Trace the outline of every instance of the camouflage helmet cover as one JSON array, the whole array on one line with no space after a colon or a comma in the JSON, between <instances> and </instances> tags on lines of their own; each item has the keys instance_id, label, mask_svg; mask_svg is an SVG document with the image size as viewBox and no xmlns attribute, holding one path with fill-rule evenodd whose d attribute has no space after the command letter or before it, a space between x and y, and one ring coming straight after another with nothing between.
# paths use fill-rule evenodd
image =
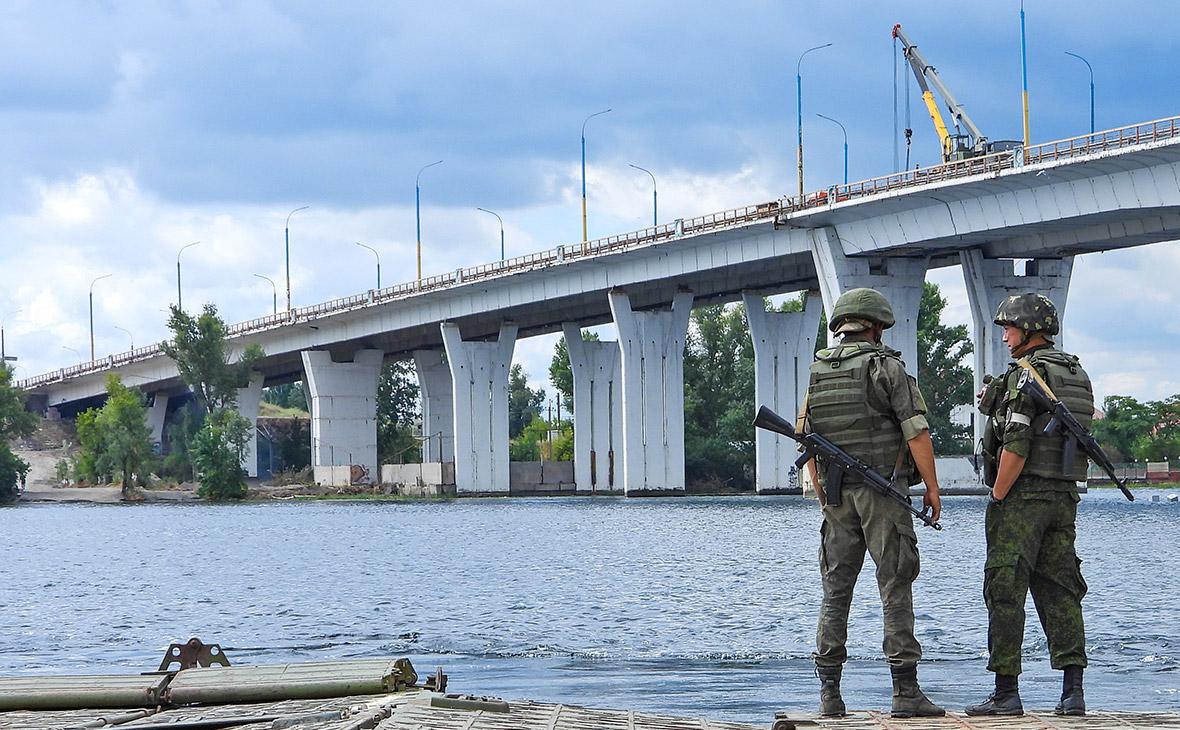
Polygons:
<instances>
[{"instance_id":1,"label":"camouflage helmet cover","mask_svg":"<svg viewBox=\"0 0 1180 730\"><path fill-rule=\"evenodd\" d=\"M870 288L854 288L841 295L833 307L832 316L828 326L832 332L839 332L844 324L858 319L878 324L887 329L895 325L895 318L890 304L882 294ZM849 328L843 331L856 331Z\"/></svg>"},{"instance_id":2,"label":"camouflage helmet cover","mask_svg":"<svg viewBox=\"0 0 1180 730\"><path fill-rule=\"evenodd\" d=\"M999 306L994 321L998 325L1008 325L1020 329L1027 334L1039 333L1048 336L1056 335L1059 331L1059 320L1055 305L1045 296L1033 293L1008 296Z\"/></svg>"}]
</instances>

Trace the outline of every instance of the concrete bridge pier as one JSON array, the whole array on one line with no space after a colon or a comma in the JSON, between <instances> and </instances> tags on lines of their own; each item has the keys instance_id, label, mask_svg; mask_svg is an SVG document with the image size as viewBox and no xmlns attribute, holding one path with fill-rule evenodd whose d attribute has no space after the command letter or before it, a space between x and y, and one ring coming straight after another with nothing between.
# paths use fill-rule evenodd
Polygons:
<instances>
[{"instance_id":1,"label":"concrete bridge pier","mask_svg":"<svg viewBox=\"0 0 1180 730\"><path fill-rule=\"evenodd\" d=\"M422 463L454 462L454 423L453 384L450 369L443 350L414 350L413 355L420 390L422 414Z\"/></svg>"},{"instance_id":2,"label":"concrete bridge pier","mask_svg":"<svg viewBox=\"0 0 1180 730\"><path fill-rule=\"evenodd\" d=\"M242 458L241 465L248 477L256 478L258 474L257 461L257 430L256 426L260 407L264 379L261 373L253 372L246 387L237 389L237 408L238 414L248 420L250 424L248 440Z\"/></svg>"},{"instance_id":3,"label":"concrete bridge pier","mask_svg":"<svg viewBox=\"0 0 1180 730\"><path fill-rule=\"evenodd\" d=\"M514 324L501 324L497 342L463 342L458 325L446 322L440 325L453 385L453 420L455 475L456 491L470 493L509 493L508 378L518 327Z\"/></svg>"},{"instance_id":4,"label":"concrete bridge pier","mask_svg":"<svg viewBox=\"0 0 1180 730\"><path fill-rule=\"evenodd\" d=\"M693 295L683 291L675 295L670 311L633 311L628 294L615 289L608 294L612 314L618 329L621 355L623 443L623 491L629 496L678 492L685 491L683 354Z\"/></svg>"},{"instance_id":5,"label":"concrete bridge pier","mask_svg":"<svg viewBox=\"0 0 1180 730\"><path fill-rule=\"evenodd\" d=\"M971 249L959 253L973 319L975 389L977 393L986 374L997 375L1005 371L1011 359L1009 350L1002 340L1002 330L994 322L994 316L1001 302L1008 296L1032 292L1046 295L1056 306L1063 321L1072 269L1073 256L1056 259L1031 259L1025 262L1023 275L1016 275L1013 259L985 259L981 250ZM976 443L982 435L982 419L974 417ZM1060 334L1054 341L1061 346Z\"/></svg>"},{"instance_id":6,"label":"concrete bridge pier","mask_svg":"<svg viewBox=\"0 0 1180 730\"><path fill-rule=\"evenodd\" d=\"M151 435L150 437L154 443L162 445L163 433L169 400L169 395L164 391L158 391L153 394L152 402L147 411L147 424Z\"/></svg>"},{"instance_id":7,"label":"concrete bridge pier","mask_svg":"<svg viewBox=\"0 0 1180 730\"><path fill-rule=\"evenodd\" d=\"M807 388L822 304L818 295L809 292L803 312L766 312L762 296L744 291L742 297L746 309L755 355L755 408L763 404L788 420L795 421ZM777 493L793 491L802 487L794 463L799 456L796 441L763 429L756 429L756 490L760 493Z\"/></svg>"},{"instance_id":8,"label":"concrete bridge pier","mask_svg":"<svg viewBox=\"0 0 1180 730\"><path fill-rule=\"evenodd\" d=\"M362 482L376 482L379 478L376 419L377 385L385 354L379 350L364 349L356 352L352 362L334 362L329 351L315 350L302 352L303 367L310 400L311 415L312 462L315 481L326 484L346 484L351 480L346 476L350 466L359 467L352 476Z\"/></svg>"},{"instance_id":9,"label":"concrete bridge pier","mask_svg":"<svg viewBox=\"0 0 1180 730\"><path fill-rule=\"evenodd\" d=\"M574 474L577 492L592 492L618 489L622 482L621 467L623 450L622 419L622 381L619 344L614 341L584 341L579 325L567 322L562 324L573 376L574 411Z\"/></svg>"},{"instance_id":10,"label":"concrete bridge pier","mask_svg":"<svg viewBox=\"0 0 1180 730\"><path fill-rule=\"evenodd\" d=\"M811 249L825 309L829 317L837 299L847 290L860 287L874 288L890 301L897 323L885 332L883 339L885 345L901 352L908 372L917 377L917 319L928 262L928 258L885 258L878 266L867 257L847 257L841 238L831 226L811 231ZM829 333L829 343L834 338Z\"/></svg>"}]
</instances>

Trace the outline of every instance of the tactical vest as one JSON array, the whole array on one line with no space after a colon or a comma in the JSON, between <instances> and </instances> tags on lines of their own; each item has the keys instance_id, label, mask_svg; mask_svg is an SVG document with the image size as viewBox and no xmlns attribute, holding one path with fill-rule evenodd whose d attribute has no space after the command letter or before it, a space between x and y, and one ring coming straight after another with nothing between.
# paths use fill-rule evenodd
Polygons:
<instances>
[{"instance_id":1,"label":"tactical vest","mask_svg":"<svg viewBox=\"0 0 1180 730\"><path fill-rule=\"evenodd\" d=\"M903 442L900 425L892 415L877 411L868 399L868 371L872 362L889 357L898 358L898 352L859 341L821 352L811 366L808 393L808 416L811 430L826 437L848 452L870 465L884 476L889 477L893 474ZM908 484L914 469L907 450L898 475L900 484ZM826 466L821 458L821 474ZM855 484L850 476L848 484Z\"/></svg>"}]
</instances>

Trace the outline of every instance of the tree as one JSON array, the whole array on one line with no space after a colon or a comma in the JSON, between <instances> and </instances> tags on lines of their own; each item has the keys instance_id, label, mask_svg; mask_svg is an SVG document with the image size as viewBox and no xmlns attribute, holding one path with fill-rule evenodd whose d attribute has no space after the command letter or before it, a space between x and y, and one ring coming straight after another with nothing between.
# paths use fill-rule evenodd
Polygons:
<instances>
[{"instance_id":1,"label":"tree","mask_svg":"<svg viewBox=\"0 0 1180 730\"><path fill-rule=\"evenodd\" d=\"M102 451L96 459L105 473L120 474L123 497L129 496L133 483L133 476L143 483L146 477L146 468L152 461L151 435L146 420L145 396L137 389L130 389L123 384L117 374L111 373L107 375L106 386L108 397L106 402L95 418L95 426L102 433L101 444Z\"/></svg>"},{"instance_id":2,"label":"tree","mask_svg":"<svg viewBox=\"0 0 1180 730\"><path fill-rule=\"evenodd\" d=\"M971 403L973 399L973 377L971 368L964 361L974 350L965 325L946 326L941 323L941 317L947 303L936 284L924 282L917 323L918 355L917 371L919 383L928 408L926 415L935 451L939 454L970 454L972 450L972 436L970 426L953 423L950 416L955 407Z\"/></svg>"},{"instance_id":3,"label":"tree","mask_svg":"<svg viewBox=\"0 0 1180 730\"><path fill-rule=\"evenodd\" d=\"M12 453L8 443L10 439L29 436L37 429L37 416L26 411L24 393L12 385L12 370L6 363L0 362L0 501L10 501L16 499L25 481L29 468L29 464Z\"/></svg>"},{"instance_id":4,"label":"tree","mask_svg":"<svg viewBox=\"0 0 1180 730\"><path fill-rule=\"evenodd\" d=\"M419 391L413 364L409 361L395 361L384 364L378 383L377 398L378 453L380 463L410 463L420 459L420 443L414 429L421 419ZM432 435L423 433L424 438Z\"/></svg>"},{"instance_id":5,"label":"tree","mask_svg":"<svg viewBox=\"0 0 1180 730\"><path fill-rule=\"evenodd\" d=\"M525 428L535 418L540 416L541 406L544 400L544 391L540 389L533 390L529 388L527 378L520 364L513 364L509 373L508 395L509 437L513 439L519 436Z\"/></svg>"},{"instance_id":6,"label":"tree","mask_svg":"<svg viewBox=\"0 0 1180 730\"><path fill-rule=\"evenodd\" d=\"M197 318L172 305L168 324L174 339L161 343L162 350L175 361L181 378L193 391L199 405L210 415L218 409L235 407L238 389L246 386L253 366L264 356L262 349L256 344L248 345L237 363L230 363L230 349L227 339L227 329L219 316L215 304L207 303Z\"/></svg>"},{"instance_id":7,"label":"tree","mask_svg":"<svg viewBox=\"0 0 1180 730\"><path fill-rule=\"evenodd\" d=\"M1092 433L1114 461L1129 461L1136 458L1137 444L1157 423L1151 404L1142 403L1130 396L1111 395L1106 397L1103 402L1104 417L1092 422Z\"/></svg>"},{"instance_id":8,"label":"tree","mask_svg":"<svg viewBox=\"0 0 1180 730\"><path fill-rule=\"evenodd\" d=\"M229 408L220 408L207 417L204 425L194 438L191 450L193 464L200 477L199 496L209 499L239 499L246 496L245 473L241 466L251 428L250 422Z\"/></svg>"},{"instance_id":9,"label":"tree","mask_svg":"<svg viewBox=\"0 0 1180 730\"><path fill-rule=\"evenodd\" d=\"M79 414L75 421L75 425L79 448L75 463L75 476L78 481L90 483L102 483L111 481L113 477L109 462L104 458L107 450L105 432L99 425L98 420L100 409L92 408Z\"/></svg>"},{"instance_id":10,"label":"tree","mask_svg":"<svg viewBox=\"0 0 1180 730\"><path fill-rule=\"evenodd\" d=\"M284 408L308 411L309 407L303 382L299 381L292 383L287 383L265 388L262 395L263 401Z\"/></svg>"},{"instance_id":11,"label":"tree","mask_svg":"<svg viewBox=\"0 0 1180 730\"><path fill-rule=\"evenodd\" d=\"M574 405L573 398L573 373L567 344L563 335L556 344L554 354L549 367L550 381L553 386L562 396L564 404L568 404L569 412L573 412ZM583 330L582 335L583 341L598 342L599 338L597 333Z\"/></svg>"}]
</instances>

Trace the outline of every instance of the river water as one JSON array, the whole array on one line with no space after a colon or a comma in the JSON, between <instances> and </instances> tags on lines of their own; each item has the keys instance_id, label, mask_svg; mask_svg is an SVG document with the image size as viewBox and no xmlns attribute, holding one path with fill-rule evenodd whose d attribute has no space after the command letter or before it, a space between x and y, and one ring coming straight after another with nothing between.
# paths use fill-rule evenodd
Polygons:
<instances>
[{"instance_id":1,"label":"river water","mask_svg":"<svg viewBox=\"0 0 1180 730\"><path fill-rule=\"evenodd\" d=\"M817 693L810 660L820 591L816 562L820 516L814 502L791 497L470 499L445 502L284 502L242 505L25 505L0 510L0 675L154 670L168 643L196 636L222 645L235 664L408 655L422 675L442 665L454 691L764 722L778 709L811 710ZM1091 707L1109 709L1180 709L1180 503L1152 502L1148 489L1129 504L1115 491L1085 494L1079 510L1079 550L1091 592L1084 602L1088 634L1087 698ZM981 593L984 499L945 498L944 532L919 529L923 571L915 587L918 635L926 654L919 678L931 697L956 709L982 698L991 687L985 656L986 615ZM870 561L865 562L851 621L844 696L852 708L885 709L889 704L889 671L880 658L881 612ZM1049 668L1046 646L1030 602L1022 690L1027 707L1050 708L1057 700L1060 678Z\"/></svg>"}]
</instances>

